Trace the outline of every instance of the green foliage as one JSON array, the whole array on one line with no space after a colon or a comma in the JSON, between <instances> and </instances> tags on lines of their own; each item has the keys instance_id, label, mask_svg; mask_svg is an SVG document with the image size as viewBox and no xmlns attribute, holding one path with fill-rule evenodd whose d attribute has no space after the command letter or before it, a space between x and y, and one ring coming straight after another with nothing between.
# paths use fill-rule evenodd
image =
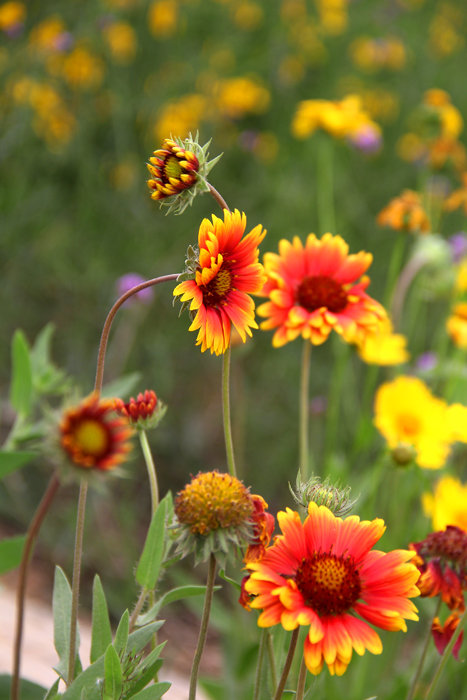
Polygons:
<instances>
[{"instance_id":1,"label":"green foliage","mask_svg":"<svg viewBox=\"0 0 467 700\"><path fill-rule=\"evenodd\" d=\"M144 547L136 571L136 580L141 586L149 591L155 587L163 560L167 549L166 530L166 513L168 494L159 504L155 512L150 525Z\"/></svg>"},{"instance_id":2,"label":"green foliage","mask_svg":"<svg viewBox=\"0 0 467 700\"><path fill-rule=\"evenodd\" d=\"M55 572L53 594L54 641L54 645L59 657L59 662L54 668L63 680L67 680L70 651L71 610L72 604L72 593L70 585L66 576L60 567L56 565ZM76 650L76 667L78 671L81 667L79 659L79 633L77 629Z\"/></svg>"},{"instance_id":3,"label":"green foliage","mask_svg":"<svg viewBox=\"0 0 467 700\"><path fill-rule=\"evenodd\" d=\"M20 563L25 540L25 536L21 535L5 538L0 541L0 575L4 574L9 571L15 569Z\"/></svg>"},{"instance_id":4,"label":"green foliage","mask_svg":"<svg viewBox=\"0 0 467 700\"><path fill-rule=\"evenodd\" d=\"M47 700L43 693L46 693L46 689L39 685L28 680L22 679L21 682L21 700ZM0 697L6 699L10 697L11 676L4 674L0 674Z\"/></svg>"},{"instance_id":5,"label":"green foliage","mask_svg":"<svg viewBox=\"0 0 467 700\"><path fill-rule=\"evenodd\" d=\"M10 400L11 404L18 414L24 418L28 416L32 408L33 388L32 372L29 347L25 336L22 331L17 330L13 336L12 349L12 372L10 392Z\"/></svg>"},{"instance_id":6,"label":"green foliage","mask_svg":"<svg viewBox=\"0 0 467 700\"><path fill-rule=\"evenodd\" d=\"M36 453L29 451L0 451L0 479L4 478L4 477L29 463L36 455Z\"/></svg>"},{"instance_id":7,"label":"green foliage","mask_svg":"<svg viewBox=\"0 0 467 700\"><path fill-rule=\"evenodd\" d=\"M111 643L112 639L112 635L106 599L99 576L96 574L93 585L92 623L91 651L90 656L91 663L97 660L106 650Z\"/></svg>"}]
</instances>

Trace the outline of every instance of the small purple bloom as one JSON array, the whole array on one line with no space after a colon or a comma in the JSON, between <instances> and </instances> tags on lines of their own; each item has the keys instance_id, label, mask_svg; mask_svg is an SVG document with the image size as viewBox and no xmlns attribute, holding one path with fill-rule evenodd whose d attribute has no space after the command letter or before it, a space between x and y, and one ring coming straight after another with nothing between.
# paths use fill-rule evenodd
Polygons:
<instances>
[{"instance_id":1,"label":"small purple bloom","mask_svg":"<svg viewBox=\"0 0 467 700\"><path fill-rule=\"evenodd\" d=\"M466 232L461 231L450 236L448 240L451 250L453 261L455 263L459 263L467 254L467 236Z\"/></svg>"},{"instance_id":2,"label":"small purple bloom","mask_svg":"<svg viewBox=\"0 0 467 700\"><path fill-rule=\"evenodd\" d=\"M438 363L438 359L436 353L428 351L422 354L417 358L416 365L416 369L422 372L428 372L432 370L436 367Z\"/></svg>"},{"instance_id":3,"label":"small purple bloom","mask_svg":"<svg viewBox=\"0 0 467 700\"><path fill-rule=\"evenodd\" d=\"M137 273L128 273L117 279L117 292L119 296L121 296L134 287L144 282L146 280ZM127 304L138 300L144 303L151 303L153 296L153 289L149 287L135 294L134 296L129 298Z\"/></svg>"},{"instance_id":4,"label":"small purple bloom","mask_svg":"<svg viewBox=\"0 0 467 700\"><path fill-rule=\"evenodd\" d=\"M71 49L74 43L74 37L70 32L64 31L57 35L54 41L54 47L56 51L61 52L65 52Z\"/></svg>"},{"instance_id":5,"label":"small purple bloom","mask_svg":"<svg viewBox=\"0 0 467 700\"><path fill-rule=\"evenodd\" d=\"M360 150L366 153L375 153L380 149L382 140L379 132L370 125L361 127L355 134L353 134L350 138L351 143Z\"/></svg>"}]
</instances>

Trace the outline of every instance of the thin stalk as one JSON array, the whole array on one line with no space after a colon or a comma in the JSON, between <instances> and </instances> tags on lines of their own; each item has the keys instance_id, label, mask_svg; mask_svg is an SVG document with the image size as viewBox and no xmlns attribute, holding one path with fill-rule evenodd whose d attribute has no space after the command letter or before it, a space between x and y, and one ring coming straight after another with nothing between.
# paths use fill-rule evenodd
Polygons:
<instances>
[{"instance_id":1,"label":"thin stalk","mask_svg":"<svg viewBox=\"0 0 467 700\"><path fill-rule=\"evenodd\" d=\"M215 555L211 553L210 557L205 596L203 611L198 640L191 671L189 694L189 700L196 700L197 681L198 677L200 663L206 640L213 595L216 570L216 562Z\"/></svg>"},{"instance_id":2,"label":"thin stalk","mask_svg":"<svg viewBox=\"0 0 467 700\"><path fill-rule=\"evenodd\" d=\"M303 700L305 688L307 669L304 656L302 658L296 692L295 700Z\"/></svg>"},{"instance_id":3,"label":"thin stalk","mask_svg":"<svg viewBox=\"0 0 467 700\"><path fill-rule=\"evenodd\" d=\"M302 479L305 481L310 475L309 433L309 395L310 373L311 342L307 339L303 339L303 345L300 384L299 415L299 447L300 461L299 465Z\"/></svg>"},{"instance_id":4,"label":"thin stalk","mask_svg":"<svg viewBox=\"0 0 467 700\"><path fill-rule=\"evenodd\" d=\"M339 420L344 392L344 378L348 363L349 347L340 342L334 345L335 356L337 355L329 389L328 394L326 417L324 455L324 462L327 463L332 451L336 445L339 426ZM337 341L337 337L333 340Z\"/></svg>"},{"instance_id":5,"label":"thin stalk","mask_svg":"<svg viewBox=\"0 0 467 700\"><path fill-rule=\"evenodd\" d=\"M236 471L233 444L231 423L230 400L230 367L231 349L229 345L223 356L222 384L223 423L227 462L229 473L236 478Z\"/></svg>"},{"instance_id":6,"label":"thin stalk","mask_svg":"<svg viewBox=\"0 0 467 700\"><path fill-rule=\"evenodd\" d=\"M67 687L73 682L75 670L76 653L77 619L78 614L79 594L81 567L81 563L83 547L83 537L84 531L86 503L88 484L87 480L83 478L80 485L75 540L72 582L72 600L70 628L69 661L67 679Z\"/></svg>"},{"instance_id":7,"label":"thin stalk","mask_svg":"<svg viewBox=\"0 0 467 700\"><path fill-rule=\"evenodd\" d=\"M455 644L462 630L464 619L465 619L466 611L464 611L463 615L460 617L458 625L451 638L442 655L434 675L427 692L424 700L429 700L432 698L434 690L450 656Z\"/></svg>"},{"instance_id":8,"label":"thin stalk","mask_svg":"<svg viewBox=\"0 0 467 700\"><path fill-rule=\"evenodd\" d=\"M274 652L272 635L269 629L267 631L267 649L269 662L271 682L274 689L277 685L277 674L275 658Z\"/></svg>"},{"instance_id":9,"label":"thin stalk","mask_svg":"<svg viewBox=\"0 0 467 700\"><path fill-rule=\"evenodd\" d=\"M145 430L138 430L138 434L142 451L146 464L150 487L151 497L151 513L153 517L159 502L159 495L157 477L155 466L151 450L148 442L147 435Z\"/></svg>"},{"instance_id":10,"label":"thin stalk","mask_svg":"<svg viewBox=\"0 0 467 700\"><path fill-rule=\"evenodd\" d=\"M257 664L255 678L254 692L253 696L253 700L259 700L260 696L261 684L261 680L263 668L264 657L267 645L267 630L263 629L261 633Z\"/></svg>"},{"instance_id":11,"label":"thin stalk","mask_svg":"<svg viewBox=\"0 0 467 700\"><path fill-rule=\"evenodd\" d=\"M401 232L397 237L393 247L389 264L384 297L384 304L386 308L389 306L393 292L396 280L401 270L402 262L406 247L407 235Z\"/></svg>"},{"instance_id":12,"label":"thin stalk","mask_svg":"<svg viewBox=\"0 0 467 700\"><path fill-rule=\"evenodd\" d=\"M129 620L129 631L131 632L133 631L138 617L143 607L149 592L147 588L144 587L141 591L135 606Z\"/></svg>"},{"instance_id":13,"label":"thin stalk","mask_svg":"<svg viewBox=\"0 0 467 700\"><path fill-rule=\"evenodd\" d=\"M316 170L319 175L317 186L317 205L320 234L322 235L327 232L335 232L334 195L333 156L333 143L331 138L326 134L319 134L317 140L318 144L317 162L317 166Z\"/></svg>"},{"instance_id":14,"label":"thin stalk","mask_svg":"<svg viewBox=\"0 0 467 700\"><path fill-rule=\"evenodd\" d=\"M432 635L431 634L431 622L430 622L420 658L408 693L406 700L412 700L415 694L416 690L423 668L427 653L430 643ZM441 605L441 598L438 598L436 609L433 616L433 619L438 616Z\"/></svg>"},{"instance_id":15,"label":"thin stalk","mask_svg":"<svg viewBox=\"0 0 467 700\"><path fill-rule=\"evenodd\" d=\"M227 204L219 192L209 183L207 183L210 193L223 211L225 209L230 212L230 210Z\"/></svg>"},{"instance_id":16,"label":"thin stalk","mask_svg":"<svg viewBox=\"0 0 467 700\"><path fill-rule=\"evenodd\" d=\"M168 281L176 280L179 277L179 273L175 273L151 279L133 287L120 297L114 304L108 314L104 324L101 336L98 353L95 382L94 388L99 394L102 388L106 352L111 326L116 313L126 300L143 289Z\"/></svg>"},{"instance_id":17,"label":"thin stalk","mask_svg":"<svg viewBox=\"0 0 467 700\"><path fill-rule=\"evenodd\" d=\"M400 328L400 323L404 302L409 288L417 274L425 265L427 261L423 256L413 256L407 263L400 274L395 287L391 303L391 314L395 329Z\"/></svg>"},{"instance_id":18,"label":"thin stalk","mask_svg":"<svg viewBox=\"0 0 467 700\"><path fill-rule=\"evenodd\" d=\"M281 700L281 699L290 670L291 666L297 643L299 632L299 626L293 632L291 637L290 644L288 652L281 677L274 696L274 700Z\"/></svg>"},{"instance_id":19,"label":"thin stalk","mask_svg":"<svg viewBox=\"0 0 467 700\"><path fill-rule=\"evenodd\" d=\"M13 660L13 668L11 686L11 700L19 700L21 652L24 620L25 601L25 597L29 566L32 551L42 524L60 484L58 475L55 472L50 479L46 490L38 506L27 532L19 569L19 575L16 596L16 621Z\"/></svg>"}]
</instances>

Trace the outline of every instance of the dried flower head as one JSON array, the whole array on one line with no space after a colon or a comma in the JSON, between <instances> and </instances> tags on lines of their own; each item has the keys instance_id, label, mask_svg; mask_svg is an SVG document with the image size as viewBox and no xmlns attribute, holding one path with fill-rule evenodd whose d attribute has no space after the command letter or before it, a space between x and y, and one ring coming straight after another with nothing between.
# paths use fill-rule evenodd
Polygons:
<instances>
[{"instance_id":1,"label":"dried flower head","mask_svg":"<svg viewBox=\"0 0 467 700\"><path fill-rule=\"evenodd\" d=\"M97 394L93 393L78 405L64 411L59 427L60 435L60 444L68 459L74 466L87 470L99 470L106 471L114 468L125 460L131 448L129 438L132 432L127 420L115 413L115 399L100 399Z\"/></svg>"},{"instance_id":2,"label":"dried flower head","mask_svg":"<svg viewBox=\"0 0 467 700\"><path fill-rule=\"evenodd\" d=\"M166 406L159 400L154 391L145 389L144 393L139 393L136 399L132 397L127 403L120 399L115 399L115 410L121 415L127 418L135 428L144 430L156 427L166 412Z\"/></svg>"},{"instance_id":3,"label":"dried flower head","mask_svg":"<svg viewBox=\"0 0 467 700\"><path fill-rule=\"evenodd\" d=\"M198 135L193 139L191 135L187 139L171 138L165 139L161 148L154 152L147 165L149 171L152 177L147 181L148 187L152 191L151 198L168 207L166 214L172 211L176 214L181 214L187 206L191 205L196 195L200 192L210 191L206 178L211 169L221 156L220 155L208 162L208 152L209 142L202 147L198 142Z\"/></svg>"}]
</instances>

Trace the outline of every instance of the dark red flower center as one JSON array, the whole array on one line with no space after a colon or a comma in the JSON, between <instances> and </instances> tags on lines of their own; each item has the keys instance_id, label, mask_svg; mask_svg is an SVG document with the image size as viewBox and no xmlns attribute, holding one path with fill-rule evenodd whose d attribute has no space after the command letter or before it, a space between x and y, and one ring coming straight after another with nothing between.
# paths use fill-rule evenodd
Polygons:
<instances>
[{"instance_id":1,"label":"dark red flower center","mask_svg":"<svg viewBox=\"0 0 467 700\"><path fill-rule=\"evenodd\" d=\"M215 306L220 303L231 289L232 287L232 273L226 268L221 268L214 278L203 288L203 295L204 303L209 306Z\"/></svg>"},{"instance_id":2,"label":"dark red flower center","mask_svg":"<svg viewBox=\"0 0 467 700\"><path fill-rule=\"evenodd\" d=\"M306 605L314 609L317 614L322 616L329 615L338 615L350 609L360 596L361 588L359 573L352 557L336 556L332 554L316 552L310 557L303 559L301 564L297 570L294 577L298 588L304 597Z\"/></svg>"},{"instance_id":3,"label":"dark red flower center","mask_svg":"<svg viewBox=\"0 0 467 700\"><path fill-rule=\"evenodd\" d=\"M320 275L305 277L297 288L296 295L296 302L310 312L314 311L320 308L325 307L334 313L338 313L344 309L348 303L347 293L338 282L327 276Z\"/></svg>"},{"instance_id":4,"label":"dark red flower center","mask_svg":"<svg viewBox=\"0 0 467 700\"><path fill-rule=\"evenodd\" d=\"M423 559L436 558L449 561L454 566L458 566L463 575L467 577L467 533L457 526L448 525L445 530L430 533L423 541L414 544L414 548Z\"/></svg>"}]
</instances>

